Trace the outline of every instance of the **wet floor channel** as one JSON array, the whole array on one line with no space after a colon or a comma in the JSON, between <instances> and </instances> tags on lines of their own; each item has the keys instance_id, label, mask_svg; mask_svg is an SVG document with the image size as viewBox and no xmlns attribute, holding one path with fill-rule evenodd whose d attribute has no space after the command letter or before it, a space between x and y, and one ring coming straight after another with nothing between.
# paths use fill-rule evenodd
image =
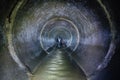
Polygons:
<instances>
[{"instance_id":1,"label":"wet floor channel","mask_svg":"<svg viewBox=\"0 0 120 80\"><path fill-rule=\"evenodd\" d=\"M31 76L31 80L86 80L84 74L73 66L72 64L65 53L61 50L54 50L56 51L52 51L51 54L48 55L43 61L40 65L38 69L34 72L32 78Z\"/></svg>"}]
</instances>

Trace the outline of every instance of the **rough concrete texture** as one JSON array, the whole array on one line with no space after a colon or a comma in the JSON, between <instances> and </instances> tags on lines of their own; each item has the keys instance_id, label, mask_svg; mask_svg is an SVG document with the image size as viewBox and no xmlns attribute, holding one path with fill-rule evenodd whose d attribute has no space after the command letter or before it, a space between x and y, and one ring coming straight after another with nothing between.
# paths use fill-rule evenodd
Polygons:
<instances>
[{"instance_id":1,"label":"rough concrete texture","mask_svg":"<svg viewBox=\"0 0 120 80\"><path fill-rule=\"evenodd\" d=\"M28 80L28 77L25 71L19 68L18 66L11 57L9 53L7 48L4 48L3 51L0 52L0 65L1 63L0 68L0 80Z\"/></svg>"},{"instance_id":2,"label":"rough concrete texture","mask_svg":"<svg viewBox=\"0 0 120 80\"><path fill-rule=\"evenodd\" d=\"M21 4L17 6L17 1L18 0L1 0L0 7L2 7L0 13L0 65L0 76L0 80L28 80L28 77L25 70L20 68L19 65L20 60L21 62L26 68L29 72L32 72L40 62L42 58L45 58L42 56L46 56L47 49L51 48L51 46L53 46L55 38L59 36L60 34L65 41L68 51L67 51L72 57L75 63L77 63L79 66L84 72L87 77L89 77L96 74L96 72L104 68L110 60L114 50L114 30L113 25L109 17L111 17L110 16L106 8L102 3L101 0L96 1L98 0L91 2L93 3L89 3L89 0L81 0L77 2L75 1L77 0L65 0L67 1L61 0L20 0L21 2L18 1ZM5 24L8 25L6 29ZM8 20L6 24L5 20ZM15 13L16 15L13 14ZM62 25L62 30L61 28ZM5 36L8 35L7 37ZM8 51L11 50L10 52ZM17 60L16 58L17 55ZM18 64L17 62L18 59Z\"/></svg>"}]
</instances>

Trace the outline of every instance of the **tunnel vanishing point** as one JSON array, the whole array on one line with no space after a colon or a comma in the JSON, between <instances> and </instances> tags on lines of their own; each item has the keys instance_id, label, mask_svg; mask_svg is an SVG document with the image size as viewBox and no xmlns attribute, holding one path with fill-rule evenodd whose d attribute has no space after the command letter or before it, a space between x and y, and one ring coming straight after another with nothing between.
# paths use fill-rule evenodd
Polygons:
<instances>
[{"instance_id":1,"label":"tunnel vanishing point","mask_svg":"<svg viewBox=\"0 0 120 80\"><path fill-rule=\"evenodd\" d=\"M115 47L115 42L116 30L110 14L108 9L103 0L92 0L94 1L86 0L30 0L15 0L11 1L7 0L2 0L0 4L4 6L2 3L8 4L0 13L1 14L0 25L0 34L1 38L0 43L0 64L2 64L0 67L1 72L0 73L0 80L98 80L97 77L100 71L104 69L108 64L112 57L114 53Z\"/></svg>"}]
</instances>

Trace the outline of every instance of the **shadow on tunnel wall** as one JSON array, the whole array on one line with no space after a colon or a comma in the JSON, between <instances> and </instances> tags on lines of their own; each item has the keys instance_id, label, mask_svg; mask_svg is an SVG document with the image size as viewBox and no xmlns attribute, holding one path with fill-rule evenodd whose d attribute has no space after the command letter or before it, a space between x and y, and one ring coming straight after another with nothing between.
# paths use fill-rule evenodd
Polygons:
<instances>
[{"instance_id":1,"label":"shadow on tunnel wall","mask_svg":"<svg viewBox=\"0 0 120 80\"><path fill-rule=\"evenodd\" d=\"M19 69L18 65L15 63L11 57L7 48L8 45L6 43L6 38L5 34L6 28L4 28L5 20L10 16L11 12L14 7L14 6L17 2L17 0L1 0L0 3L0 80L27 80L28 78L28 77L23 70ZM119 55L120 51L120 46L119 48L120 42L120 25L119 21L120 23L120 18L119 14L120 14L118 6L120 5L118 3L113 1L114 0L105 0L107 1L103 1L108 7L109 5L109 8L110 12L113 17L113 20L116 26L117 33L116 40L116 45L117 43L115 53L112 58L107 67L100 72L100 74L98 74L97 79L97 80L101 80L101 75L103 78L102 80L118 80L120 79L119 75L120 77L120 53ZM91 3L88 3L91 5L94 0L91 0ZM94 8L94 5L93 6Z\"/></svg>"},{"instance_id":2,"label":"shadow on tunnel wall","mask_svg":"<svg viewBox=\"0 0 120 80\"><path fill-rule=\"evenodd\" d=\"M107 72L106 76L109 77L108 80L119 80L120 79L119 75L120 77L119 71L120 73L120 45L119 47L120 43L120 26L119 28L120 24L119 21L120 23L120 17L119 13L120 15L119 7L120 7L117 1L112 0L108 0L103 2L107 5L109 5L110 11L113 16L113 18L112 16L114 23L115 21L115 26L117 27L115 27L117 31L116 36L116 46L115 53L112 58L108 65L105 69L104 71L108 71Z\"/></svg>"}]
</instances>

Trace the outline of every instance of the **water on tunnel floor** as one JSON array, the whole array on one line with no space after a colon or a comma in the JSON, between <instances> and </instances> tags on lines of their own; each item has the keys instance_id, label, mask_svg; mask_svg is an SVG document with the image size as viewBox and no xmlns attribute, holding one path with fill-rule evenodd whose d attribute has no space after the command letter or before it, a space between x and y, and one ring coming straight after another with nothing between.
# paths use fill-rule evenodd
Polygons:
<instances>
[{"instance_id":1,"label":"water on tunnel floor","mask_svg":"<svg viewBox=\"0 0 120 80\"><path fill-rule=\"evenodd\" d=\"M84 75L82 71L80 71L74 66L72 64L68 58L67 54L65 53L66 52L59 49L56 50L52 51L51 54L48 55L43 61L40 65L38 69L34 72L32 78L31 76L31 80L86 80Z\"/></svg>"}]
</instances>

